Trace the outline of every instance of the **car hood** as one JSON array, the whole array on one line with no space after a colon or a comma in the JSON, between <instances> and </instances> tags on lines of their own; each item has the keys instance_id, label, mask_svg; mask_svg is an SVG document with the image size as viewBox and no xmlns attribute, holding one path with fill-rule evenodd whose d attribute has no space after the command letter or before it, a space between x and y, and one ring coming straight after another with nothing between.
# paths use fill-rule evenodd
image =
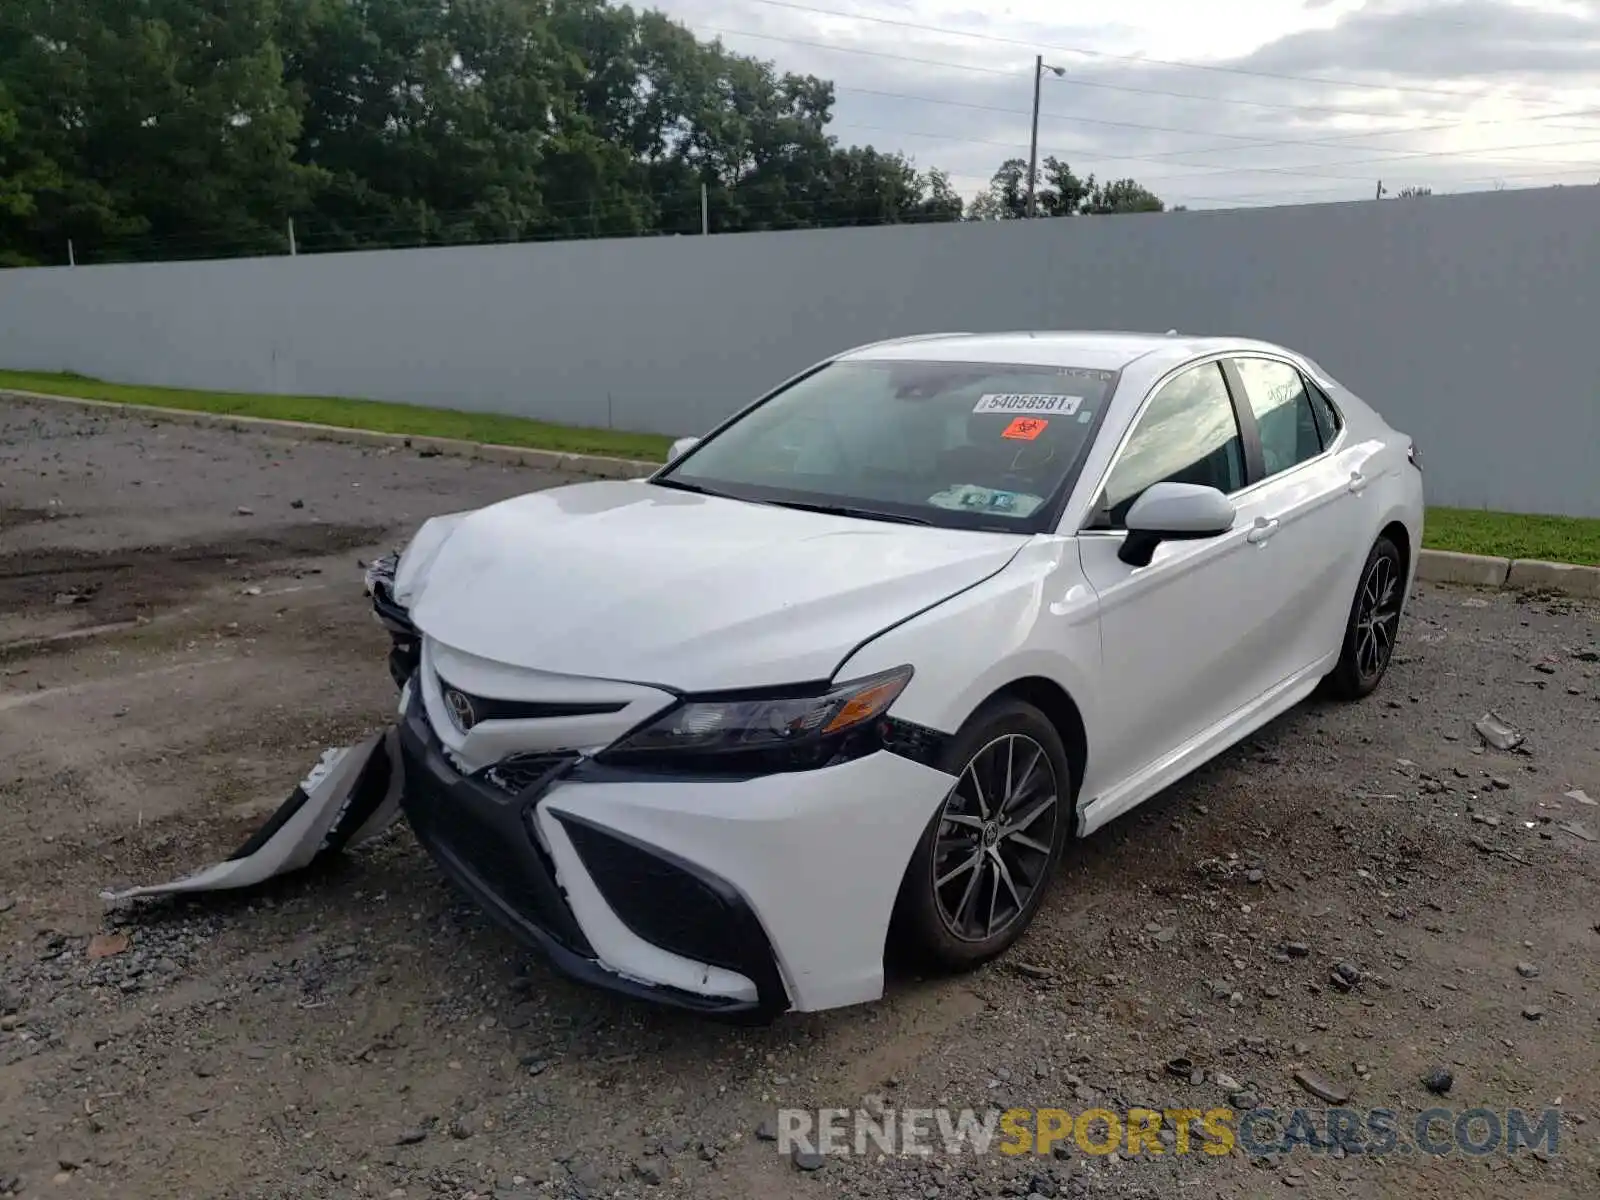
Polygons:
<instances>
[{"instance_id":1,"label":"car hood","mask_svg":"<svg viewBox=\"0 0 1600 1200\"><path fill-rule=\"evenodd\" d=\"M984 580L1007 565L1027 536L893 524L704 496L633 481L605 481L548 489L448 519L447 532L434 531L421 568L405 588L413 621L427 636L459 651L508 665L562 674L657 684L686 691L742 688L827 679L854 648L883 629Z\"/></svg>"}]
</instances>

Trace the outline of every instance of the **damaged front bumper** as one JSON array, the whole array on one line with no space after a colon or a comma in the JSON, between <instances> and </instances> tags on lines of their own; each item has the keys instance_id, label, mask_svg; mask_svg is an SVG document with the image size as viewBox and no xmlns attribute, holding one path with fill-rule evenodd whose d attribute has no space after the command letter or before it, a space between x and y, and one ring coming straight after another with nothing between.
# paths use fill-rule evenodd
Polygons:
<instances>
[{"instance_id":1,"label":"damaged front bumper","mask_svg":"<svg viewBox=\"0 0 1600 1200\"><path fill-rule=\"evenodd\" d=\"M421 637L411 620L408 611L394 597L393 588L400 555L396 553L380 557L366 566L364 579L365 591L372 601L375 618L390 634L392 641L388 662L390 672L397 686L403 688L418 666L421 652Z\"/></svg>"},{"instance_id":2,"label":"damaged front bumper","mask_svg":"<svg viewBox=\"0 0 1600 1200\"><path fill-rule=\"evenodd\" d=\"M418 839L449 877L498 922L572 978L628 996L723 1018L762 1022L787 1011L815 1011L876 1000L883 993L885 941L904 870L920 834L955 780L915 757L884 750L818 769L732 777L629 771L561 746L597 746L619 735L600 718L552 737L543 717L495 718L451 730L436 661L468 673L486 666L427 640L394 595L395 561L379 560L366 576L376 616L394 639L388 662L402 692L396 736L403 809ZM617 709L655 703L641 686L617 685ZM519 744L518 720L528 721L527 744Z\"/></svg>"},{"instance_id":3,"label":"damaged front bumper","mask_svg":"<svg viewBox=\"0 0 1600 1200\"><path fill-rule=\"evenodd\" d=\"M639 936L680 961L698 964L701 984L720 976L730 990L720 995L636 977L604 965L579 922L555 864L537 833L537 808L552 784L578 769L578 756L551 756L547 767L516 791L455 769L429 723L418 688L412 688L398 729L404 776L402 806L415 834L448 876L521 941L541 951L557 969L580 981L634 997L707 1014L757 1020L769 1019L790 1008L789 999L761 921L733 887L703 871L601 827L565 822L573 846L578 847L586 884L598 889L609 909Z\"/></svg>"}]
</instances>

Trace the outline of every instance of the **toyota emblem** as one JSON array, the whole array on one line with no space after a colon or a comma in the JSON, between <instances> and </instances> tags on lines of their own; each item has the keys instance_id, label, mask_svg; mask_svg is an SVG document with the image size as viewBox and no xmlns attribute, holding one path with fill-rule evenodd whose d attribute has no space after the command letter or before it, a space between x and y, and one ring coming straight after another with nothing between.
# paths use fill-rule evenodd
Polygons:
<instances>
[{"instance_id":1,"label":"toyota emblem","mask_svg":"<svg viewBox=\"0 0 1600 1200\"><path fill-rule=\"evenodd\" d=\"M444 691L444 701L453 722L462 733L469 732L476 722L477 718L471 698L454 688Z\"/></svg>"}]
</instances>

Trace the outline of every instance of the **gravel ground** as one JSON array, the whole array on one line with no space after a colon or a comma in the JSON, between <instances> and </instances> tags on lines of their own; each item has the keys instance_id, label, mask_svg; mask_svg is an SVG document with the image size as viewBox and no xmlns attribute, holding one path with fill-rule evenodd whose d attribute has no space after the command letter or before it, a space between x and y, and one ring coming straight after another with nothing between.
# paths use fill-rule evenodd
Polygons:
<instances>
[{"instance_id":1,"label":"gravel ground","mask_svg":"<svg viewBox=\"0 0 1600 1200\"><path fill-rule=\"evenodd\" d=\"M360 596L358 563L433 515L562 481L525 470L175 426L51 407L0 404L0 1194L74 1197L783 1197L1196 1196L1592 1196L1600 1193L1599 810L1566 793L1600 794L1600 609L1566 600L1425 587L1415 600L1390 679L1362 705L1307 704L1077 848L1033 929L1005 960L957 980L896 979L881 1004L746 1028L719 1025L594 994L552 975L453 893L401 826L381 844L322 871L245 895L104 910L100 888L167 879L230 852L281 800L322 749L378 728L393 712L383 637ZM1403 1132L1425 1108L1560 1109L1556 1152L1364 1156L1354 1144L1273 1154L1177 1152L1171 1137L1136 1154L862 1156L796 1162L765 1139L779 1108L975 1107L1327 1109L1306 1085L1348 1094L1350 1109L1392 1108ZM1528 736L1516 753L1484 747L1472 723L1491 707ZM1436 1070L1453 1077L1442 1096L1422 1082Z\"/></svg>"}]
</instances>

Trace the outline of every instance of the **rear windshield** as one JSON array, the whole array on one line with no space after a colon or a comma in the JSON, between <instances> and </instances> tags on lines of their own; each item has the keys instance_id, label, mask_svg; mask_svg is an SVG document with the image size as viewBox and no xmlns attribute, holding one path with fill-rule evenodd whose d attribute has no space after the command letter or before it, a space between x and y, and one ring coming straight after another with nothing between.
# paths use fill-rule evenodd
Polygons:
<instances>
[{"instance_id":1,"label":"rear windshield","mask_svg":"<svg viewBox=\"0 0 1600 1200\"><path fill-rule=\"evenodd\" d=\"M1116 372L1031 365L910 361L845 361L828 364L777 393L698 446L656 481L749 500L856 509L860 515L907 519L939 525L1033 532L1049 524L1051 508L1073 483L1115 382Z\"/></svg>"}]
</instances>

